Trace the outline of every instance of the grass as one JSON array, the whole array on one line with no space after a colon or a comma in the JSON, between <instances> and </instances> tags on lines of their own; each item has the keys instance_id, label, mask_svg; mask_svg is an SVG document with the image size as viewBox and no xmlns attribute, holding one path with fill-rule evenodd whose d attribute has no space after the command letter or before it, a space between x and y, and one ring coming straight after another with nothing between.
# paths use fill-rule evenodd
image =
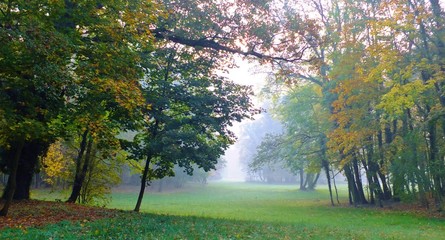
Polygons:
<instances>
[{"instance_id":1,"label":"grass","mask_svg":"<svg viewBox=\"0 0 445 240\"><path fill-rule=\"evenodd\" d=\"M18 229L8 229L0 232L0 239L105 239L109 238L114 239L443 239L445 235L445 220L429 218L406 212L390 211L368 208L330 207L327 189L322 188L314 192L297 191L295 186L277 186L252 184L212 183L205 187L194 186L182 191L166 193L146 193L141 209L143 213L121 212L116 217L92 222L64 222L40 228ZM127 210L133 209L137 196L136 192L114 192L110 207ZM35 197L51 199L54 193L35 193ZM346 196L345 189L340 189L341 196Z\"/></svg>"}]
</instances>

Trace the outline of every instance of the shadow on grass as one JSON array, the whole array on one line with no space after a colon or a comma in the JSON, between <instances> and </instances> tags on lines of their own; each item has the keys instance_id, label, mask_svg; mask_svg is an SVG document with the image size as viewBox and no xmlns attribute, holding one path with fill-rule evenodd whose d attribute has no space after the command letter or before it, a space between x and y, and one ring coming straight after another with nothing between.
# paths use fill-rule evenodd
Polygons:
<instances>
[{"instance_id":1,"label":"shadow on grass","mask_svg":"<svg viewBox=\"0 0 445 240\"><path fill-rule=\"evenodd\" d=\"M37 228L19 229L6 229L0 232L0 239L434 239L434 235L410 234L395 231L391 232L380 231L376 229L355 229L353 225L349 228L338 228L315 225L308 223L290 224L221 219L203 217L162 215L121 211L114 217L91 222L82 221L74 222L65 221Z\"/></svg>"}]
</instances>

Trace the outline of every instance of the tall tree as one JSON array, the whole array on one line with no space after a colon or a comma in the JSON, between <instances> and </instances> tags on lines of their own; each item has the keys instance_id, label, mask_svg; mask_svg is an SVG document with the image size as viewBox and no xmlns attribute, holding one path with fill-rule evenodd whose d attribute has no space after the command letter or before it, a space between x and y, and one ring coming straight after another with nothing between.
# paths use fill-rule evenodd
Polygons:
<instances>
[{"instance_id":1,"label":"tall tree","mask_svg":"<svg viewBox=\"0 0 445 240\"><path fill-rule=\"evenodd\" d=\"M150 106L146 113L143 129L135 138L134 143L128 146L136 159L145 159L145 167L142 173L141 188L135 211L139 211L146 183L156 178L173 175L173 168L176 164L184 168L187 173L193 174L193 163L207 171L216 165L218 159L229 145L234 142L235 136L228 128L233 122L248 118L257 112L252 106L249 96L252 92L249 87L238 85L213 74L214 60L212 55L198 53L182 46L176 47L167 47L152 54L148 62L146 75L144 79L143 90L147 102Z\"/></svg>"},{"instance_id":2,"label":"tall tree","mask_svg":"<svg viewBox=\"0 0 445 240\"><path fill-rule=\"evenodd\" d=\"M0 3L2 13L0 17L0 56L0 86L1 90L0 101L2 116L0 127L0 134L4 138L1 146L2 152L3 169L12 176L16 176L16 180L11 179L11 183L15 182L15 187L8 185L5 190L4 196L12 194L16 199L29 198L29 189L37 160L38 156L45 152L57 133L53 127L53 123L65 105L65 92L73 87L73 82L71 77L67 75L71 46L67 37L56 30L54 26L54 22L60 14L60 5L56 2L24 1L11 1ZM18 156L18 167L13 167L11 156ZM15 141L21 137L22 141ZM23 151L22 155L17 151Z\"/></svg>"}]
</instances>

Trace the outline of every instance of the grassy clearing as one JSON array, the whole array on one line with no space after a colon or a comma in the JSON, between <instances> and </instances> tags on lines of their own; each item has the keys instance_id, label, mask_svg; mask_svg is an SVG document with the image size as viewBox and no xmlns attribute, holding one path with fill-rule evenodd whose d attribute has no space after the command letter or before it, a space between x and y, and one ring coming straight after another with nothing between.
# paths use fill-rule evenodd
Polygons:
<instances>
[{"instance_id":1,"label":"grassy clearing","mask_svg":"<svg viewBox=\"0 0 445 240\"><path fill-rule=\"evenodd\" d=\"M89 222L79 222L75 223L65 222L40 228L33 228L25 230L13 229L4 230L0 234L0 238L55 239L59 238L68 239L102 239L106 238L119 239L443 239L445 235L445 221L423 217L404 212L384 211L376 209L336 207L329 207L327 190L323 188L315 192L303 192L295 190L295 186L268 186L252 184L213 183L203 188L195 186L184 191L165 193L147 193L142 206L143 215L129 212L120 212L115 218ZM113 201L109 207L114 208L132 210L136 200L136 193L122 192L113 193ZM49 200L53 196L47 192L44 196ZM340 192L344 197L346 192L342 188Z\"/></svg>"},{"instance_id":2,"label":"grassy clearing","mask_svg":"<svg viewBox=\"0 0 445 240\"><path fill-rule=\"evenodd\" d=\"M296 190L296 186L277 186L249 184L213 183L204 189L195 189L191 192L169 193L158 193L147 196L142 207L142 211L157 214L165 214L181 216L195 216L199 217L245 221L263 223L272 223L291 226L296 231L298 226L323 232L320 236L329 236L331 232L335 233L342 232L351 232L346 236L360 238L372 238L421 239L438 239L445 236L445 222L441 220L430 219L403 212L391 212L374 209L335 207L329 207L328 193L327 189L321 188L315 192L304 192ZM127 195L114 194L112 206L121 209L132 209L133 205L128 206ZM346 203L346 188L340 188L341 201Z\"/></svg>"}]
</instances>

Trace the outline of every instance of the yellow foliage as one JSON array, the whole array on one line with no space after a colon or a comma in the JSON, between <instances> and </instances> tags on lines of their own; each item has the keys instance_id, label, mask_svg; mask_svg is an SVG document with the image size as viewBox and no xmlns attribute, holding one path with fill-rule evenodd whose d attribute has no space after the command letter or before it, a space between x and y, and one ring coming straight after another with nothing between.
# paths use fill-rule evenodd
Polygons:
<instances>
[{"instance_id":1,"label":"yellow foliage","mask_svg":"<svg viewBox=\"0 0 445 240\"><path fill-rule=\"evenodd\" d=\"M412 108L419 99L423 93L434 86L433 83L425 84L420 80L415 81L411 82L404 85L396 84L391 88L389 92L382 97L381 102L377 106L378 109L383 109L388 115L393 117L402 115L406 109Z\"/></svg>"},{"instance_id":2,"label":"yellow foliage","mask_svg":"<svg viewBox=\"0 0 445 240\"><path fill-rule=\"evenodd\" d=\"M50 146L46 155L46 156L41 159L42 163L42 170L44 174L43 180L50 185L54 185L57 181L57 179L61 179L66 180L70 177L69 168L70 161L65 158L63 152L62 148L62 144L59 140Z\"/></svg>"}]
</instances>

